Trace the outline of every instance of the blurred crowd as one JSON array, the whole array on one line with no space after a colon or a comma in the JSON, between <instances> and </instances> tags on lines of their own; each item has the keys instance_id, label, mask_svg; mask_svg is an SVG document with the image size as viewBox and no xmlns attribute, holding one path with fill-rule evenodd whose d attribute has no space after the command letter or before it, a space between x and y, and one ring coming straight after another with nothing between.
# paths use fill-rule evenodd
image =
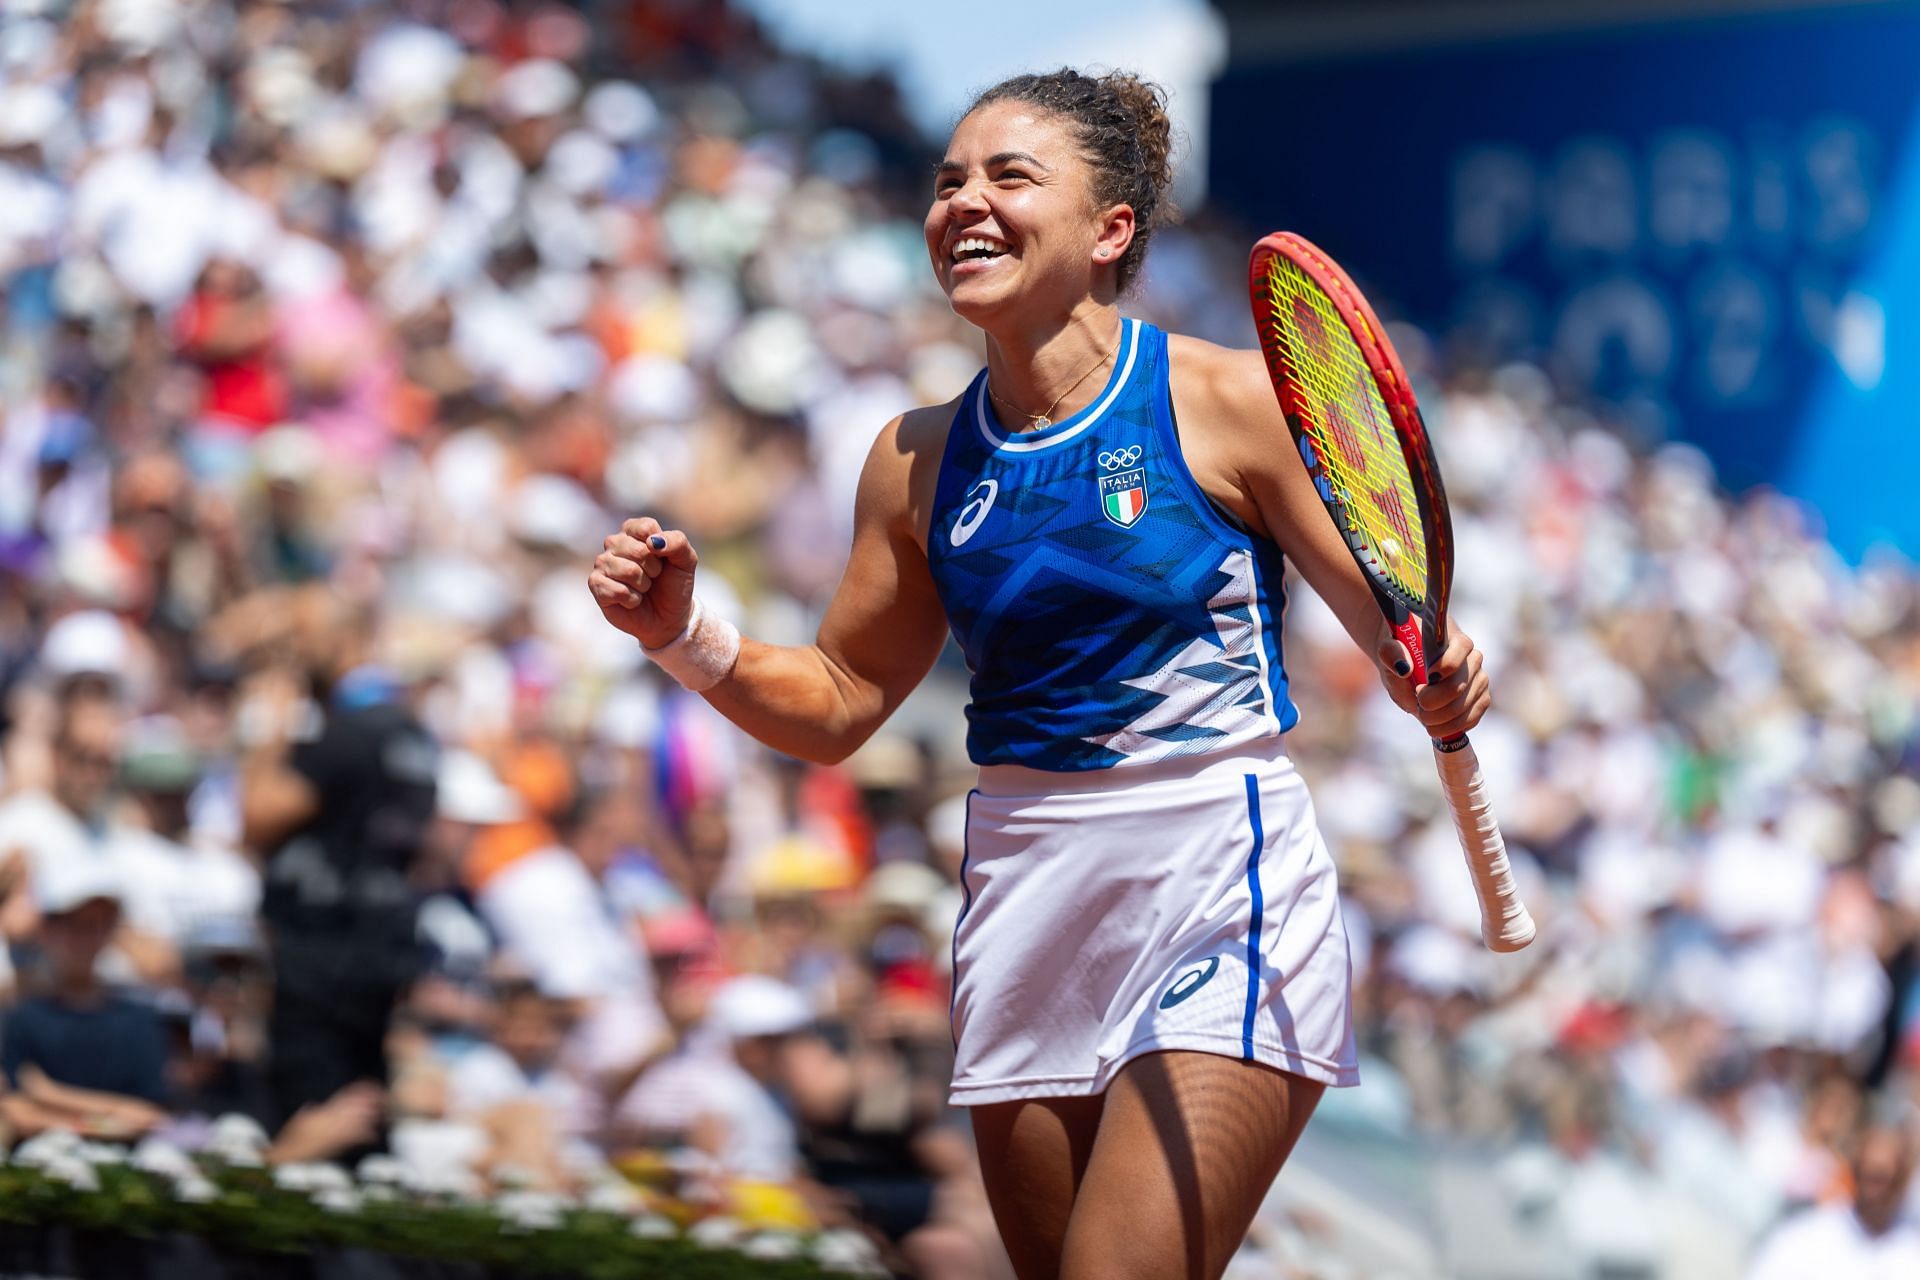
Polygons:
<instances>
[{"instance_id":1,"label":"blurred crowd","mask_svg":"<svg viewBox=\"0 0 1920 1280\"><path fill-rule=\"evenodd\" d=\"M1001 1275L963 1115L947 1107L947 976L968 771L957 751L965 672L950 658L898 724L837 770L773 756L656 674L599 616L583 580L602 533L640 510L687 528L701 547L703 595L765 640L804 642L843 565L859 460L889 416L957 393L982 355L931 284L919 231L929 150L885 77L852 77L772 46L750 19L717 2L14 0L0 19L0 729L0 906L6 1130L204 1141L212 1116L254 1115L285 1162L386 1153L431 1186L579 1188L610 1163L653 1194L770 1223L861 1223L925 1277ZM1458 513L1457 617L1490 655L1498 705L1476 736L1543 940L1517 960L1488 957L1424 745L1323 610L1304 598L1289 625L1288 660L1305 718L1292 738L1348 893L1366 1086L1346 1105L1408 1141L1483 1146L1515 1197L1557 1218L1573 1251L1614 1275L1661 1274L1698 1220L1728 1269L1799 1208L1853 1204L1861 1135L1912 1132L1920 1085L1920 622L1910 563L1838 561L1810 511L1765 492L1729 502L1697 453L1635 442L1570 408L1531 366L1468 375L1408 331ZM1159 237L1135 311L1167 326L1244 347L1244 240L1199 216ZM1903 1195L1912 1139L1881 1150L1882 1199Z\"/></svg>"},{"instance_id":2,"label":"blurred crowd","mask_svg":"<svg viewBox=\"0 0 1920 1280\"><path fill-rule=\"evenodd\" d=\"M863 1222L922 1275L987 1275L992 1237L961 1118L944 1105L950 1048L942 960L959 836L936 754L897 740L830 774L753 750L603 624L584 586L587 562L619 512L670 513L702 539L713 596L764 634L804 635L844 556L852 471L885 416L959 385L976 355L919 273L919 149L889 81L838 75L767 45L752 22L716 3L107 3L10 4L0 26L0 681L5 683L0 878L7 949L3 1116L13 1138L63 1126L101 1139L155 1133L191 1147L229 1112L261 1120L280 1162L387 1154L429 1187L580 1189L610 1163L673 1204L787 1227Z\"/></svg>"},{"instance_id":3,"label":"blurred crowd","mask_svg":"<svg viewBox=\"0 0 1920 1280\"><path fill-rule=\"evenodd\" d=\"M1889 550L1849 567L1824 542L1817 513L1764 490L1732 502L1715 490L1711 464L1689 445L1643 448L1555 398L1542 371L1518 364L1491 374L1448 376L1433 424L1445 458L1460 561L1453 615L1488 653L1496 706L1473 735L1541 941L1517 957L1495 957L1478 944L1479 913L1421 743L1393 715L1329 614L1310 603L1291 619L1289 663L1315 673L1296 685L1306 706L1290 747L1314 782L1318 815L1336 852L1355 936L1366 1084L1356 1105L1388 1130L1483 1154L1498 1192L1580 1264L1564 1275L1740 1276L1773 1231L1802 1211L1873 1213L1896 1223L1900 1265L1920 1264L1920 1196L1909 1191L1920 1116L1920 585L1911 563ZM1409 331L1398 344L1431 370L1440 356ZM1829 1262L1773 1275L1883 1274Z\"/></svg>"}]
</instances>

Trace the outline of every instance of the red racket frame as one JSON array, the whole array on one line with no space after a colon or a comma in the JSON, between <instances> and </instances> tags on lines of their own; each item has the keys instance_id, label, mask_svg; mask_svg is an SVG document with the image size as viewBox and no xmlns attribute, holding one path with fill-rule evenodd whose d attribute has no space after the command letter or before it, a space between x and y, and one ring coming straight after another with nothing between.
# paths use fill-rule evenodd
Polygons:
<instances>
[{"instance_id":1,"label":"red racket frame","mask_svg":"<svg viewBox=\"0 0 1920 1280\"><path fill-rule=\"evenodd\" d=\"M1297 446L1306 442L1298 424L1305 400L1276 347L1278 329L1265 282L1268 260L1277 255L1295 264L1327 295L1358 345L1385 403L1410 474L1424 534L1427 567L1427 599L1415 601L1362 565L1397 638L1410 652L1415 685L1425 682L1427 669L1438 657L1446 635L1447 607L1453 569L1453 540L1449 509L1426 427L1406 372L1368 301L1342 268L1315 245L1295 233L1282 231L1265 236L1254 246L1249 265L1249 288L1263 354ZM1323 479L1310 445L1301 452L1319 486ZM1331 501L1322 498L1344 530L1345 522Z\"/></svg>"}]
</instances>

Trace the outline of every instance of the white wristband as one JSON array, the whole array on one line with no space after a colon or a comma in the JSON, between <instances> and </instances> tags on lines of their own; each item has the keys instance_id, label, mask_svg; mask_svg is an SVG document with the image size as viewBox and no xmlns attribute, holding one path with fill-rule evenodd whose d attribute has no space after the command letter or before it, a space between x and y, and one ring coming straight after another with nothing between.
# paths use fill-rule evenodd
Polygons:
<instances>
[{"instance_id":1,"label":"white wristband","mask_svg":"<svg viewBox=\"0 0 1920 1280\"><path fill-rule=\"evenodd\" d=\"M730 674L738 658L741 640L739 630L725 619L711 613L696 596L692 602L687 625L678 636L659 648L642 647L642 652L665 672L690 691L705 692Z\"/></svg>"}]
</instances>

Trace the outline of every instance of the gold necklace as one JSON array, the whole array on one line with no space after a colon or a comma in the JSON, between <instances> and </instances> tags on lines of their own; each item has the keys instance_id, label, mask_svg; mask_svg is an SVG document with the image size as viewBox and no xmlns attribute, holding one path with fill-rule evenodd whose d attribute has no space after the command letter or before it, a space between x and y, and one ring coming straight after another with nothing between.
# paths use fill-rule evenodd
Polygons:
<instances>
[{"instance_id":1,"label":"gold necklace","mask_svg":"<svg viewBox=\"0 0 1920 1280\"><path fill-rule=\"evenodd\" d=\"M1086 380L1095 370L1104 365L1117 349L1117 342L1115 349L1102 354L1095 363L1086 370L1039 415L1032 415L993 392L990 379L986 385L989 396L1002 405L1031 420L1028 430L1040 430L1052 425L1051 414L1060 402Z\"/></svg>"}]
</instances>

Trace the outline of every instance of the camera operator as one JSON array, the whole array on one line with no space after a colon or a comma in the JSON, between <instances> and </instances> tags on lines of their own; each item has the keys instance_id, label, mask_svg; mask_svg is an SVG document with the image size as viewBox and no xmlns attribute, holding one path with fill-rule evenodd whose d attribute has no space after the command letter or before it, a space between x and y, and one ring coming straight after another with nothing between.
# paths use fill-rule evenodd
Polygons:
<instances>
[{"instance_id":1,"label":"camera operator","mask_svg":"<svg viewBox=\"0 0 1920 1280\"><path fill-rule=\"evenodd\" d=\"M264 860L263 917L276 977L269 1033L269 1086L280 1120L354 1082L386 1080L384 1042L395 1002L418 966L412 874L433 814L437 746L405 703L401 687L370 661L372 625L366 613L326 588L301 588L287 600L279 661L269 661L251 680L240 714L242 813L246 845Z\"/></svg>"}]
</instances>

